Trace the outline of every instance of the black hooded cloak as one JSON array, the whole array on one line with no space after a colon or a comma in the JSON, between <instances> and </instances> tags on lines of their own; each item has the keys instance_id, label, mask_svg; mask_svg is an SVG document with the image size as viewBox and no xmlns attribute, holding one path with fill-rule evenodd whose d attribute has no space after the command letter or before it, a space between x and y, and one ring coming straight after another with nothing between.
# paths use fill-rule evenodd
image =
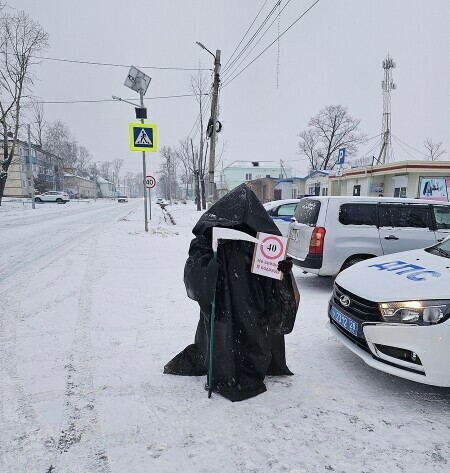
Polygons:
<instances>
[{"instance_id":1,"label":"black hooded cloak","mask_svg":"<svg viewBox=\"0 0 450 473\"><path fill-rule=\"evenodd\" d=\"M237 240L220 240L217 254L217 261L213 258L212 241L212 227L225 227L245 232L253 236L258 232L281 235L278 229L256 196L246 185L242 184L215 203L199 220L193 230L195 237L190 244L189 255L184 272L184 280L188 296L199 303L200 317L195 337L195 343L187 347L164 367L164 373L180 375L206 375L208 369L211 302L216 295L213 389L234 402L258 395L266 390L263 380L266 375L291 375L285 360L284 334L292 332L297 309L294 293L295 282L290 273L281 281L251 273L254 243Z\"/></svg>"}]
</instances>

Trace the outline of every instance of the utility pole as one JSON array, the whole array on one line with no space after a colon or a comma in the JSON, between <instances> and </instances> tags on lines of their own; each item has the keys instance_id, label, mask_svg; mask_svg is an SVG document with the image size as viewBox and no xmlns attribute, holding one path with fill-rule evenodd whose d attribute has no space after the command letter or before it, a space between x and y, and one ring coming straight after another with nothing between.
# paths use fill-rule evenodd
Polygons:
<instances>
[{"instance_id":1,"label":"utility pole","mask_svg":"<svg viewBox=\"0 0 450 473\"><path fill-rule=\"evenodd\" d=\"M214 66L214 72L213 91L211 104L211 108L212 130L210 140L209 175L209 202L214 203L214 197L215 185L214 181L215 167L215 153L216 145L217 123L218 89L219 91L220 77L220 69L221 65L220 62L221 50L216 50Z\"/></svg>"},{"instance_id":2,"label":"utility pole","mask_svg":"<svg viewBox=\"0 0 450 473\"><path fill-rule=\"evenodd\" d=\"M392 69L396 67L395 63L389 56L381 63L384 70L384 79L382 82L383 104L382 133L382 144L378 158L378 164L384 164L392 160L391 126L391 90L396 90L396 85L393 81L392 74Z\"/></svg>"},{"instance_id":3,"label":"utility pole","mask_svg":"<svg viewBox=\"0 0 450 473\"><path fill-rule=\"evenodd\" d=\"M31 137L30 126L28 123L27 127L28 137L28 151L29 167L29 171L31 187L31 192L32 208L35 209L35 196L34 179L32 166L31 145Z\"/></svg>"},{"instance_id":4,"label":"utility pole","mask_svg":"<svg viewBox=\"0 0 450 473\"><path fill-rule=\"evenodd\" d=\"M217 50L215 55L201 43L197 41L196 43L214 57L214 70L213 91L211 103L211 118L208 127L208 132L210 140L209 172L209 184L207 200L211 204L214 200L214 195L215 185L214 181L215 159L215 153L217 129L217 119L218 97L218 93L220 82L220 70L221 66L220 62L221 54L221 50Z\"/></svg>"}]
</instances>

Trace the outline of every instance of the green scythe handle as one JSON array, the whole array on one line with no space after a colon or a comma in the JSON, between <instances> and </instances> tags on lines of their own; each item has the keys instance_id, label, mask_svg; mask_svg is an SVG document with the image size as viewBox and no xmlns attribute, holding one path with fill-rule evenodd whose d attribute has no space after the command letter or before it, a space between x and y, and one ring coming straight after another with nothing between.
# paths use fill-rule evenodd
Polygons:
<instances>
[{"instance_id":1,"label":"green scythe handle","mask_svg":"<svg viewBox=\"0 0 450 473\"><path fill-rule=\"evenodd\" d=\"M209 358L208 381L208 398L211 398L211 395L213 387L213 359L214 351L215 317L215 293L213 300L211 304L210 329L210 335ZM214 251L214 260L217 260L217 253L218 252Z\"/></svg>"}]
</instances>

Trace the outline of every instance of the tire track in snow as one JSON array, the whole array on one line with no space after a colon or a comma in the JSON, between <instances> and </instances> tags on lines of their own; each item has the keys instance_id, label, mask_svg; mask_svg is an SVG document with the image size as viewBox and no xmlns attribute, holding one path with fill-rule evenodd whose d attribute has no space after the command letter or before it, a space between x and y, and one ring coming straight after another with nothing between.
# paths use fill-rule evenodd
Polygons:
<instances>
[{"instance_id":1,"label":"tire track in snow","mask_svg":"<svg viewBox=\"0 0 450 473\"><path fill-rule=\"evenodd\" d=\"M16 472L21 471L32 472L43 471L51 441L53 430L46 420L37 413L29 401L17 368L16 344L17 340L16 329L16 321L20 317L21 311L20 303L15 301L13 297L0 297L0 306L2 310L0 314L0 439L0 472Z\"/></svg>"},{"instance_id":2,"label":"tire track in snow","mask_svg":"<svg viewBox=\"0 0 450 473\"><path fill-rule=\"evenodd\" d=\"M92 296L92 287L96 279L101 273L95 270L96 254L98 243L97 236L91 240L86 262L83 283L78 296L78 314L73 341L65 368L67 373L67 378L65 396L65 410L64 419L61 426L59 439L54 444L55 452L52 463L47 467L54 473L86 472L93 473L110 473L111 469L105 448L100 424L96 409L93 362L94 355L91 338Z\"/></svg>"},{"instance_id":3,"label":"tire track in snow","mask_svg":"<svg viewBox=\"0 0 450 473\"><path fill-rule=\"evenodd\" d=\"M23 472L31 473L56 472L48 457L55 453L58 443L54 438L54 430L43 416L39 415L34 407L30 397L25 391L23 382L17 368L17 343L16 324L33 314L25 314L20 301L20 288L25 287L29 280L31 267L34 274L39 273L67 255L69 251L79 246L99 234L112 219L127 213L116 208L111 212L104 214L81 232L69 233L66 239L58 245L40 245L41 253L29 253L27 261L9 268L8 274L1 274L0 309L0 472L14 473ZM48 235L41 235L39 243L45 243L48 239ZM90 472L107 473L110 469L96 470L88 470ZM97 461L104 462L102 451ZM72 467L78 465L75 460ZM73 470L67 469L64 473Z\"/></svg>"}]
</instances>

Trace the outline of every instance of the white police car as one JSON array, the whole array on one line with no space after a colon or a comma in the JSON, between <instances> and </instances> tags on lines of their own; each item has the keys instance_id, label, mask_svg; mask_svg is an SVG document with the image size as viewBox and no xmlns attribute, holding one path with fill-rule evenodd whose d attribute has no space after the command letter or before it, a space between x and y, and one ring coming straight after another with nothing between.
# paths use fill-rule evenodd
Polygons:
<instances>
[{"instance_id":1,"label":"white police car","mask_svg":"<svg viewBox=\"0 0 450 473\"><path fill-rule=\"evenodd\" d=\"M429 248L386 255L361 262L340 273L336 279L329 305L329 317L328 328L342 343L372 367L391 374L414 381L437 386L450 387L450 237L442 242Z\"/></svg>"},{"instance_id":2,"label":"white police car","mask_svg":"<svg viewBox=\"0 0 450 473\"><path fill-rule=\"evenodd\" d=\"M300 199L286 199L282 200L278 200L265 203L264 207L275 223L283 236L287 236L289 228L290 223Z\"/></svg>"}]
</instances>

